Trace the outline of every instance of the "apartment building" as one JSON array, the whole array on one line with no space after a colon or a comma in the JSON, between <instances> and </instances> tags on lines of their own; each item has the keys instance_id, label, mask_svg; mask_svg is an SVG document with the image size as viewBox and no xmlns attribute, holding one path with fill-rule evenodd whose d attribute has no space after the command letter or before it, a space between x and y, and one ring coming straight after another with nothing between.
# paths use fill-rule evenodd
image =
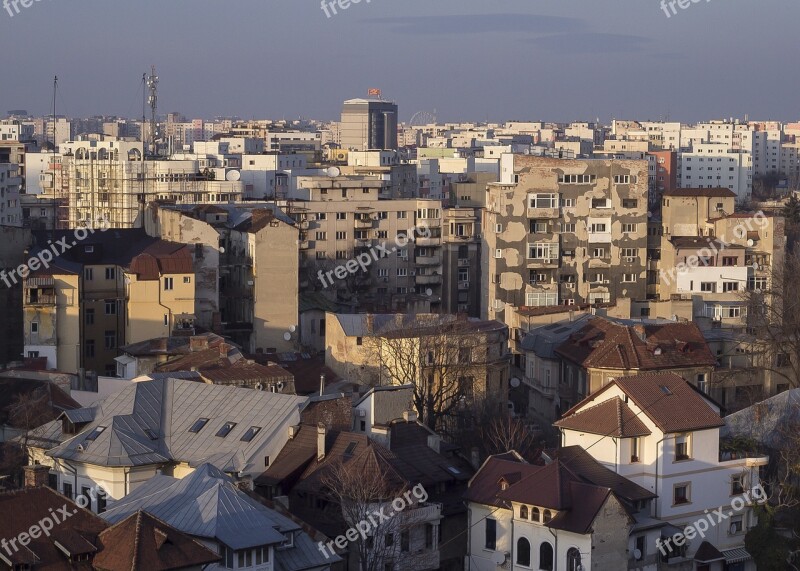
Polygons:
<instances>
[{"instance_id":1,"label":"apartment building","mask_svg":"<svg viewBox=\"0 0 800 571\"><path fill-rule=\"evenodd\" d=\"M192 246L197 273L197 316L199 324L231 338L249 353L264 353L292 351L297 348L299 320L298 312L299 250L303 246L295 222L272 204L251 203L247 205L149 205L145 220L145 229L150 235ZM276 297L276 290L284 294Z\"/></svg>"},{"instance_id":2,"label":"apartment building","mask_svg":"<svg viewBox=\"0 0 800 571\"><path fill-rule=\"evenodd\" d=\"M753 172L752 155L749 151L732 149L727 143L695 143L690 151L685 151L680 154L679 165L679 183L682 188L727 188L733 191L740 202L749 198L752 193Z\"/></svg>"},{"instance_id":3,"label":"apartment building","mask_svg":"<svg viewBox=\"0 0 800 571\"><path fill-rule=\"evenodd\" d=\"M340 143L342 148L360 151L397 149L398 119L398 107L395 103L378 99L352 99L344 102L341 115L340 134Z\"/></svg>"},{"instance_id":4,"label":"apartment building","mask_svg":"<svg viewBox=\"0 0 800 571\"><path fill-rule=\"evenodd\" d=\"M442 255L442 312L447 313L465 313L472 317L481 316L480 296L482 275L481 268L482 210L475 208L443 208ZM431 263L438 262L434 258ZM422 257L418 261L425 261Z\"/></svg>"},{"instance_id":5,"label":"apartment building","mask_svg":"<svg viewBox=\"0 0 800 571\"><path fill-rule=\"evenodd\" d=\"M34 161L34 170L39 173L41 190L61 201L58 218L60 228L76 228L103 219L112 228L132 228L143 211L145 204L153 200L166 200L178 203L225 203L241 201L243 184L239 181L227 181L225 168L201 168L201 159L166 161L143 161L142 143L113 140L91 140L87 141L69 141L61 145L61 153L54 155L42 155L41 162Z\"/></svg>"},{"instance_id":6,"label":"apartment building","mask_svg":"<svg viewBox=\"0 0 800 571\"><path fill-rule=\"evenodd\" d=\"M744 291L767 290L770 277L775 269L782 267L786 249L785 222L783 218L761 213L736 212L736 195L728 188L682 188L664 194L661 207L662 231L660 251L658 297L663 300L678 297L692 300L694 307L693 318L702 328L721 327L744 328L746 313Z\"/></svg>"},{"instance_id":7,"label":"apartment building","mask_svg":"<svg viewBox=\"0 0 800 571\"><path fill-rule=\"evenodd\" d=\"M184 245L150 238L141 230L112 230L91 234L53 261L48 268L40 267L23 279L24 299L24 352L27 357L47 357L47 367L74 374L81 369L111 376L115 376L118 347L156 337L167 336L176 330L194 323L195 276L191 254ZM38 236L38 245L29 252L34 256L48 250L52 233ZM59 232L55 238L72 239L74 234Z\"/></svg>"},{"instance_id":8,"label":"apartment building","mask_svg":"<svg viewBox=\"0 0 800 571\"><path fill-rule=\"evenodd\" d=\"M605 467L630 480L656 495L648 517L665 522L671 526L662 537L669 537L700 520L715 509L727 517L718 524L709 526L704 538L696 537L689 539L683 545L658 543L643 529L635 536L647 536L636 548L642 553L656 554L662 566L656 568L701 569L709 563L708 552L713 551L718 556L711 561L725 561L728 569L752 570L756 567L744 547L746 533L758 523L753 506L760 498L760 468L768 463L769 458L740 451L736 453L726 450L720 437L720 429L724 424L718 404L699 392L678 375L662 372L617 378L570 410L555 424L562 432L562 446L580 446Z\"/></svg>"},{"instance_id":9,"label":"apartment building","mask_svg":"<svg viewBox=\"0 0 800 571\"><path fill-rule=\"evenodd\" d=\"M619 298L645 299L646 293L646 265L648 205L648 161L616 160L564 160L518 155L505 155L502 161L501 182L488 185L487 207L483 222L484 250L482 254L482 306L487 315L501 320L508 307L520 307L612 303Z\"/></svg>"},{"instance_id":10,"label":"apartment building","mask_svg":"<svg viewBox=\"0 0 800 571\"><path fill-rule=\"evenodd\" d=\"M22 209L20 201L21 188L22 180L20 172L20 168L19 164L3 163L0 158L0 226L8 226L23 227L23 222Z\"/></svg>"},{"instance_id":11,"label":"apartment building","mask_svg":"<svg viewBox=\"0 0 800 571\"><path fill-rule=\"evenodd\" d=\"M428 309L437 309L441 306L443 278L442 271L442 201L418 199L380 200L380 194L385 182L371 178L340 177L299 177L298 186L306 190L307 200L288 201L286 212L300 224L301 276L301 291L322 291L337 300L353 307L368 307L380 310L399 310L411 303L420 303ZM356 266L335 272L360 256L366 269Z\"/></svg>"}]
</instances>

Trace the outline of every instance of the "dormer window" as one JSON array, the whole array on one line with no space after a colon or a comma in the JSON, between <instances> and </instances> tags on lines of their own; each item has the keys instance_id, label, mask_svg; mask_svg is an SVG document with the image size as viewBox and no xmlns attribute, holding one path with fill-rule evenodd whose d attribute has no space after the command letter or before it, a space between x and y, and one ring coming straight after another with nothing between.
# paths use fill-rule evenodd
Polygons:
<instances>
[{"instance_id":1,"label":"dormer window","mask_svg":"<svg viewBox=\"0 0 800 571\"><path fill-rule=\"evenodd\" d=\"M543 514L543 523L546 524L550 522L552 518L552 512L549 510L545 510Z\"/></svg>"},{"instance_id":2,"label":"dormer window","mask_svg":"<svg viewBox=\"0 0 800 571\"><path fill-rule=\"evenodd\" d=\"M527 506L521 506L520 509L520 519L527 520L529 516L529 511Z\"/></svg>"},{"instance_id":3,"label":"dormer window","mask_svg":"<svg viewBox=\"0 0 800 571\"><path fill-rule=\"evenodd\" d=\"M531 516L531 520L537 522L537 523L541 521L541 514L539 508L535 507L532 509Z\"/></svg>"}]
</instances>

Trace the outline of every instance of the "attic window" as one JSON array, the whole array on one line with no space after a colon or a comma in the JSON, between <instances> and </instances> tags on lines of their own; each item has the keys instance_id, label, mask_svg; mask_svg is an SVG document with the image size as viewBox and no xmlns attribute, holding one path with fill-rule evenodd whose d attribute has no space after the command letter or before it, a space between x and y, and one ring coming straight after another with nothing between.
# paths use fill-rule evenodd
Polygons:
<instances>
[{"instance_id":1,"label":"attic window","mask_svg":"<svg viewBox=\"0 0 800 571\"><path fill-rule=\"evenodd\" d=\"M656 347L654 350L654 354L655 356L659 356L662 354L662 350L660 347Z\"/></svg>"},{"instance_id":2,"label":"attic window","mask_svg":"<svg viewBox=\"0 0 800 571\"><path fill-rule=\"evenodd\" d=\"M195 422L189 430L189 432L196 433L197 433L206 425L209 420L208 418L200 418Z\"/></svg>"},{"instance_id":3,"label":"attic window","mask_svg":"<svg viewBox=\"0 0 800 571\"><path fill-rule=\"evenodd\" d=\"M256 435L260 432L262 428L255 426L251 426L245 433L242 437L240 441L247 442L251 442Z\"/></svg>"},{"instance_id":4,"label":"attic window","mask_svg":"<svg viewBox=\"0 0 800 571\"><path fill-rule=\"evenodd\" d=\"M217 437L221 437L223 438L227 436L233 429L236 425L236 423L230 422L226 422L219 430L216 434Z\"/></svg>"},{"instance_id":5,"label":"attic window","mask_svg":"<svg viewBox=\"0 0 800 571\"><path fill-rule=\"evenodd\" d=\"M660 385L660 388L663 393L668 396L673 395L672 391L667 387L663 385Z\"/></svg>"},{"instance_id":6,"label":"attic window","mask_svg":"<svg viewBox=\"0 0 800 571\"><path fill-rule=\"evenodd\" d=\"M357 445L357 442L350 442L345 451L344 454L351 457Z\"/></svg>"},{"instance_id":7,"label":"attic window","mask_svg":"<svg viewBox=\"0 0 800 571\"><path fill-rule=\"evenodd\" d=\"M92 441L96 440L99 436L106 428L105 426L98 426L86 437L86 441Z\"/></svg>"}]
</instances>

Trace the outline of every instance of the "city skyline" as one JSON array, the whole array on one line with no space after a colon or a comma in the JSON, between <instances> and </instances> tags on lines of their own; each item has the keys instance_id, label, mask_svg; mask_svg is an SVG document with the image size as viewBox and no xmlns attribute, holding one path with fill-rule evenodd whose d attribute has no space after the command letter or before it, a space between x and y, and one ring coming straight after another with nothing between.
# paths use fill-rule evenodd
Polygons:
<instances>
[{"instance_id":1,"label":"city skyline","mask_svg":"<svg viewBox=\"0 0 800 571\"><path fill-rule=\"evenodd\" d=\"M375 1L357 3L328 17L317 2L273 1L265 4L247 0L225 13L206 0L196 0L189 12L181 1L165 5L149 1L134 6L37 2L13 15L13 7L0 12L0 47L23 56L7 61L6 72L17 80L0 84L0 110L25 109L38 116L52 110L52 77L59 75L58 113L70 116L116 115L134 118L141 116L141 74L155 64L160 78L160 112L178 111L189 117L239 116L243 118L337 119L341 100L365 96L369 88L382 88L384 96L400 104L400 120L407 122L415 112L437 110L440 121L577 120L610 122L612 117L689 122L709 118L797 119L791 100L799 80L782 74L782 53L791 53L791 23L800 13L800 7L784 0L771 3L770 10L747 0L699 3L668 16L659 1L637 2L626 0L612 9L584 1L579 12L550 3L509 0L494 14L476 1L428 3L410 0L401 5ZM90 46L77 31L89 22L98 29ZM770 28L770 34L735 34L744 24ZM297 41L300 27L309 41Z\"/></svg>"}]
</instances>

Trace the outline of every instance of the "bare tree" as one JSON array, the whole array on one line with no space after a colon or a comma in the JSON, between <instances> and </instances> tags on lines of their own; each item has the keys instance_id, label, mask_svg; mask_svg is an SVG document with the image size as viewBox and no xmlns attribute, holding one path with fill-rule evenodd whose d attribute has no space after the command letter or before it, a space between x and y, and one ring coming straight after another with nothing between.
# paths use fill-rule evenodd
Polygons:
<instances>
[{"instance_id":1,"label":"bare tree","mask_svg":"<svg viewBox=\"0 0 800 571\"><path fill-rule=\"evenodd\" d=\"M484 399L493 388L487 386L496 372L507 367L507 360L498 355L493 355L491 333L477 332L468 321L435 315L419 315L376 332L364 340L365 351L378 371L382 383L413 385L413 402L420 421L430 428L447 433L451 431L453 421L473 402Z\"/></svg>"},{"instance_id":2,"label":"bare tree","mask_svg":"<svg viewBox=\"0 0 800 571\"><path fill-rule=\"evenodd\" d=\"M321 478L321 482L331 501L340 506L344 524L349 528L359 532L352 544L357 554L361 571L383 571L388 563L394 568L406 570L424 569L414 561L417 556L411 553L402 553L402 561L397 561L400 554L400 534L409 531L414 524L412 512L394 512L391 505L394 500L404 496L412 498L406 485L400 482L396 475L376 461L374 455L360 455L358 460L343 461L339 460L332 464Z\"/></svg>"}]
</instances>

